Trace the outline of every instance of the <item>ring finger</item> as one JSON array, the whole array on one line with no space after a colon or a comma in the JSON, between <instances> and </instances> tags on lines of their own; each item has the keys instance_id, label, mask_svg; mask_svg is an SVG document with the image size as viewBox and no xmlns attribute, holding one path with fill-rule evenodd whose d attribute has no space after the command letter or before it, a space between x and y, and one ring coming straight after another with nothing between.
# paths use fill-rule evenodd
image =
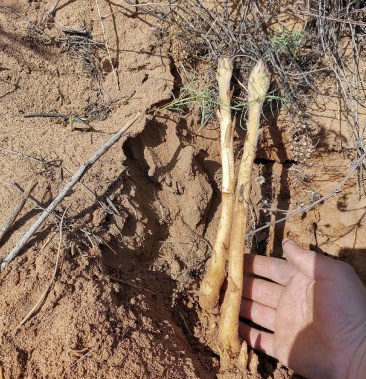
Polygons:
<instances>
[{"instance_id":1,"label":"ring finger","mask_svg":"<svg viewBox=\"0 0 366 379\"><path fill-rule=\"evenodd\" d=\"M242 299L240 307L240 316L244 318L252 321L258 325L271 331L274 331L275 317L275 309L272 308L247 299Z\"/></svg>"}]
</instances>

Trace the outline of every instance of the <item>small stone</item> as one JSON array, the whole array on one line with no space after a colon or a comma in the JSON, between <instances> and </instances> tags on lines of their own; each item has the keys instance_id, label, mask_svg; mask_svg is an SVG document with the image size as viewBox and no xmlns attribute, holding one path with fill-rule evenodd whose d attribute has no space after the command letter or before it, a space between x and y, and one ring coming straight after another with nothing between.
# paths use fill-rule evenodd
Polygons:
<instances>
[{"instance_id":1,"label":"small stone","mask_svg":"<svg viewBox=\"0 0 366 379\"><path fill-rule=\"evenodd\" d=\"M106 57L104 57L101 61L101 67L103 71L103 72L108 73L112 72L115 67L116 69L117 63L117 62L115 58L113 58L110 60L108 56Z\"/></svg>"}]
</instances>

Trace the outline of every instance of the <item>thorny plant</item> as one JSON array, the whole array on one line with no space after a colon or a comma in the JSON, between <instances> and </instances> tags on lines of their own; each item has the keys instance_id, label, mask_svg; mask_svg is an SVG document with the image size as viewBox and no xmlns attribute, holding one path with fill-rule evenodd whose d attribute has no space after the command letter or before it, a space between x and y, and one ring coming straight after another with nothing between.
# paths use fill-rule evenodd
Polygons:
<instances>
[{"instance_id":1,"label":"thorny plant","mask_svg":"<svg viewBox=\"0 0 366 379\"><path fill-rule=\"evenodd\" d=\"M313 33L300 28L301 22L297 23L296 30L290 29L277 17L282 11L279 1L270 1L260 5L255 1L245 0L235 3L226 1L210 3L207 7L204 2L198 0L176 1L155 1L144 4L138 4L133 0L124 0L126 10L135 14L148 14L159 19L161 23L161 27L171 39L171 54L178 70L181 64L204 71L201 67L215 67L218 57L227 56L231 57L235 69L233 73L233 100L230 108L236 112L236 118L240 127L244 126L248 110L246 81L254 62L263 57L272 74L272 85L266 97L264 112L268 111L275 115L279 113L280 107L285 107L293 125L300 126L292 133L300 140L301 136L309 133L309 119L306 115L310 89L315 93L319 92L319 82L315 87L314 82L319 79L323 80L327 70L321 66L321 50L315 45ZM201 125L216 116L207 110L218 104L217 95L212 100L211 95L217 93L217 87L214 92L207 89L215 86L214 75L208 74L203 83L194 83L196 88L206 89L192 95L189 90L191 86L184 83L185 74L180 73L183 85L181 93L165 106L169 108L186 110L189 102L195 101L194 106L201 105ZM299 19L298 13L289 8L290 16L296 23ZM297 155L295 159L304 161L308 158Z\"/></svg>"},{"instance_id":2,"label":"thorny plant","mask_svg":"<svg viewBox=\"0 0 366 379\"><path fill-rule=\"evenodd\" d=\"M267 1L262 9L255 1L245 0L234 5L229 1L216 2L208 8L204 2L198 0L176 1L171 0L151 2L147 4L138 4L131 0L125 0L126 8L131 11L132 7L138 13L146 13L159 19L168 30L173 25L178 26L179 32L174 34L179 40L179 46L186 54L180 54L192 62L197 60L212 63L222 56L231 56L236 68L234 75L236 81L244 82L243 78L247 78L253 65L259 58L264 57L281 89L280 95L289 98L302 106L306 105L308 98L305 92L310 88L315 89L313 83L318 72L315 67L320 58L320 51L312 48L313 34L304 32L303 38L297 40L297 51L296 58L292 53L293 49L278 49L278 44L273 42L278 35L278 26L280 26L283 34L294 43L294 31L289 31L278 20L275 28L265 24L273 21L280 12L280 1ZM291 16L296 20L299 18L294 12Z\"/></svg>"},{"instance_id":3,"label":"thorny plant","mask_svg":"<svg viewBox=\"0 0 366 379\"><path fill-rule=\"evenodd\" d=\"M124 0L124 9L134 15L147 14L158 19L165 30L175 29L174 38L178 40L172 42L173 57L179 66L182 59L187 61L193 65L198 62L205 62L213 65L220 56L230 56L236 68L234 75L234 96L243 92L240 83L245 81L254 62L263 56L272 73L273 82L277 83L280 97L288 99L292 105L290 115L296 123L306 127L295 134L307 133L307 126L309 119L306 115L308 107L314 97L319 95L338 98L340 103L339 107L346 119L350 144L347 148L356 151L359 158L365 151L364 126L360 121L359 110L365 107L365 94L362 86L359 62L362 54L361 49L366 31L366 2L358 0L308 0L303 4L290 5L284 11L282 2L273 0L262 3L250 0L238 2L223 1L206 3L199 0L175 0L155 1L139 4L133 0ZM292 19L294 27L288 27L279 16L285 12L287 21ZM344 43L345 37L351 40L352 48L347 48ZM359 183L362 183L362 172L363 164L360 169ZM179 57L174 57L174 51L179 51ZM330 84L329 79L334 79Z\"/></svg>"}]
</instances>

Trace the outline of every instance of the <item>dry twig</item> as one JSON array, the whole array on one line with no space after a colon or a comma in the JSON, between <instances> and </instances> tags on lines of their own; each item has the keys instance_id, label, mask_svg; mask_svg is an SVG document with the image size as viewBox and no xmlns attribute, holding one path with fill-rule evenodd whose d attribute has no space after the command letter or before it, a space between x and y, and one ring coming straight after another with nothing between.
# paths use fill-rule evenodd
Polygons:
<instances>
[{"instance_id":1,"label":"dry twig","mask_svg":"<svg viewBox=\"0 0 366 379\"><path fill-rule=\"evenodd\" d=\"M0 231L0 243L4 237L6 233L12 225L23 208L31 192L37 183L35 182L31 182L22 195L22 197L19 203L15 209L13 211L5 225Z\"/></svg>"},{"instance_id":2,"label":"dry twig","mask_svg":"<svg viewBox=\"0 0 366 379\"><path fill-rule=\"evenodd\" d=\"M53 16L58 5L60 1L61 0L56 0L52 7L51 8L48 13L49 15Z\"/></svg>"},{"instance_id":3,"label":"dry twig","mask_svg":"<svg viewBox=\"0 0 366 379\"><path fill-rule=\"evenodd\" d=\"M0 8L2 8L14 14L20 18L27 22L27 23L30 27L31 28L38 31L41 34L47 35L49 37L51 36L46 33L46 32L38 27L39 26L29 21L25 16L20 13L16 12L15 10L10 7L3 5L5 4L0 3Z\"/></svg>"},{"instance_id":4,"label":"dry twig","mask_svg":"<svg viewBox=\"0 0 366 379\"><path fill-rule=\"evenodd\" d=\"M26 201L27 200L33 204L38 208L41 210L45 211L46 208L39 202L37 200L30 196L26 197ZM8 182L11 187L13 187L13 188L24 196L24 194L25 192L20 189L18 185L14 184L15 183ZM54 212L50 213L55 219L57 222L57 220L61 220L61 217Z\"/></svg>"},{"instance_id":5,"label":"dry twig","mask_svg":"<svg viewBox=\"0 0 366 379\"><path fill-rule=\"evenodd\" d=\"M57 160L47 162L33 157L20 152L16 151L0 146L0 151L3 151L20 156L33 161L40 163L46 167L46 166L51 165L59 166L61 161Z\"/></svg>"},{"instance_id":6,"label":"dry twig","mask_svg":"<svg viewBox=\"0 0 366 379\"><path fill-rule=\"evenodd\" d=\"M0 146L0 151L3 151L20 156L30 160L34 161L43 165L46 169L51 166L58 167L63 170L69 175L72 176L72 173L65 167L61 164L61 160L45 161L38 159L20 152L8 149ZM94 197L105 211L109 213L113 212L117 214L118 212L106 195L105 198L106 202L102 201L97 195L97 194L88 187L82 182L80 180L80 183L90 194L94 196ZM38 207L43 210L45 209L42 204L37 201L31 197L28 197L28 200L33 203ZM8 183L19 192L23 194L25 193L16 185L12 183ZM54 214L56 217L60 218L58 215Z\"/></svg>"},{"instance_id":7,"label":"dry twig","mask_svg":"<svg viewBox=\"0 0 366 379\"><path fill-rule=\"evenodd\" d=\"M3 270L18 254L38 228L41 226L48 216L58 205L64 198L75 184L80 180L87 171L109 148L116 143L135 121L140 117L141 113L139 111L135 117L126 123L122 129L118 132L98 150L94 154L85 164L81 165L77 171L72 177L70 181L63 188L58 195L44 211L38 219L28 231L24 235L22 239L17 244L3 261L1 265L1 270Z\"/></svg>"},{"instance_id":8,"label":"dry twig","mask_svg":"<svg viewBox=\"0 0 366 379\"><path fill-rule=\"evenodd\" d=\"M95 0L98 13L98 15L101 25L104 41L105 46L107 51L108 56L114 76L118 90L120 89L119 79L115 68L113 62L110 51L108 41L106 36L105 29L103 21L103 17L101 14L101 13L98 0Z\"/></svg>"}]
</instances>

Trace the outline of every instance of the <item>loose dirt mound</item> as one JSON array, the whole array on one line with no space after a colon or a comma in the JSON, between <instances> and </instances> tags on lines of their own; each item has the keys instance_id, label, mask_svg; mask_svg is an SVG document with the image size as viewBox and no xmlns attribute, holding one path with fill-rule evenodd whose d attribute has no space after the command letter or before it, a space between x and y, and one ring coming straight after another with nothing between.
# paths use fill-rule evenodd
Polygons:
<instances>
[{"instance_id":1,"label":"loose dirt mound","mask_svg":"<svg viewBox=\"0 0 366 379\"><path fill-rule=\"evenodd\" d=\"M218 374L218 359L203 343L203 331L198 320L197 289L214 241L220 203L219 126L214 122L198 132L198 117L185 117L166 112L154 116L152 108L169 100L178 78L174 64L168 53L170 41L157 32L155 19L146 15L137 17L134 8L129 11L115 3L100 1L104 32L94 2L60 2L54 21L46 15L53 2L31 1L21 4L10 1L0 4L0 179L0 225L5 225L20 196L11 182L23 189L32 181L38 182L31 195L43 206L48 205L82 164L139 110L146 114L88 172L57 209L56 217L67 209L63 227L66 238L61 250L62 263L50 292L36 314L17 330L17 325L37 302L52 277L58 248L58 219L52 215L0 277L0 364L5 378L211 378ZM317 140L318 148L304 163L299 164L296 154L307 154L306 141L297 141L293 149L294 126L282 115L275 118L269 112L256 163L253 187L253 207L252 224L258 225L281 218L278 214L304 205L327 193L346 175L349 159L341 153L346 134L337 118L337 104L328 104L324 113L315 115L311 136ZM284 223L257 233L251 251L281 257L281 239L288 235L307 247L339 257L351 263L366 282L364 217L366 200L358 201L355 182L350 180L340 193L323 204ZM0 247L0 259L4 258L39 215L41 209L28 202ZM273 359L261 355L257 378L294 378L298 377ZM74 116L67 118L22 117L38 113ZM242 133L239 129L235 139L237 151L241 149ZM111 53L113 69L104 42L104 33Z\"/></svg>"}]
</instances>

